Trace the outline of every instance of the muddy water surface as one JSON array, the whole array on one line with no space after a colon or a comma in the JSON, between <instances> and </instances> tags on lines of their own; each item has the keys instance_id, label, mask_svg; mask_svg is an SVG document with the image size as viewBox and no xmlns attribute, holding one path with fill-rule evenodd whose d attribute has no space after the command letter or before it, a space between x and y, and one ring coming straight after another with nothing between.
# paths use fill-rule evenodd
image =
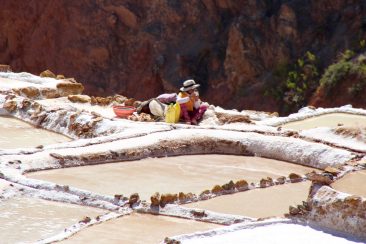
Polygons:
<instances>
[{"instance_id":1,"label":"muddy water surface","mask_svg":"<svg viewBox=\"0 0 366 244\"><path fill-rule=\"evenodd\" d=\"M42 171L29 174L28 177L50 181L60 184L65 184L100 193L112 195L119 193L127 195L138 192L142 199L150 199L150 196L156 192L167 193L192 192L198 194L207 189L211 189L216 184L224 184L231 180L245 179L249 182L259 182L260 179L268 176L274 178L281 176L286 176L292 172L300 174L304 174L314 169L281 161L263 158L226 155L196 155L194 156L184 156L164 158L154 158L135 161L89 166Z\"/></svg>"},{"instance_id":2,"label":"muddy water surface","mask_svg":"<svg viewBox=\"0 0 366 244\"><path fill-rule=\"evenodd\" d=\"M366 170L362 170L362 171L353 172L346 175L342 178L333 183L332 186L336 190L354 195L360 196L366 198Z\"/></svg>"},{"instance_id":3,"label":"muddy water surface","mask_svg":"<svg viewBox=\"0 0 366 244\"><path fill-rule=\"evenodd\" d=\"M59 233L65 228L74 224L81 220L84 216L95 217L106 212L106 211L89 207L74 205L21 197L0 202L0 229L1 243L33 242Z\"/></svg>"},{"instance_id":4,"label":"muddy water surface","mask_svg":"<svg viewBox=\"0 0 366 244\"><path fill-rule=\"evenodd\" d=\"M333 128L339 126L337 125L341 124L345 126L364 126L366 123L366 116L359 115L355 115L343 113L330 113L332 114L327 114L314 117L305 119L300 121L292 122L285 124L281 125L281 127L291 129L302 130L315 128L320 127L329 127Z\"/></svg>"},{"instance_id":5,"label":"muddy water surface","mask_svg":"<svg viewBox=\"0 0 366 244\"><path fill-rule=\"evenodd\" d=\"M35 147L39 145L53 144L62 142L71 141L71 139L65 136L56 133L41 129L38 129L31 125L27 123L17 119L9 117L0 116L0 149L10 149L26 147Z\"/></svg>"},{"instance_id":6,"label":"muddy water surface","mask_svg":"<svg viewBox=\"0 0 366 244\"><path fill-rule=\"evenodd\" d=\"M143 214L131 214L133 215L126 216L87 228L61 243L109 243L107 244L117 243L142 244L140 243L152 244L159 243L163 241L165 237L189 233L199 231L203 231L220 227L222 226L213 224L177 218L158 216Z\"/></svg>"},{"instance_id":7,"label":"muddy water surface","mask_svg":"<svg viewBox=\"0 0 366 244\"><path fill-rule=\"evenodd\" d=\"M231 214L240 215L258 218L263 217L278 216L282 216L289 211L289 206L300 204L307 199L308 194L311 183L309 182L300 182L302 183L297 183L281 185L261 189L257 189L235 194L221 196L209 200L183 205L186 207L205 209L217 212Z\"/></svg>"}]
</instances>

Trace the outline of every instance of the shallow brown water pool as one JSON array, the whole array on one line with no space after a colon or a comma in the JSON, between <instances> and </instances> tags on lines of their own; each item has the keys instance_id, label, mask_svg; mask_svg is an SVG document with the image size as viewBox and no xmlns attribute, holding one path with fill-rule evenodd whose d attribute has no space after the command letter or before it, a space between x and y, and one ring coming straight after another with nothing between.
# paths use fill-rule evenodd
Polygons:
<instances>
[{"instance_id":1,"label":"shallow brown water pool","mask_svg":"<svg viewBox=\"0 0 366 244\"><path fill-rule=\"evenodd\" d=\"M64 184L108 195L120 194L127 195L137 192L142 199L149 200L151 195L156 192L167 193L191 192L198 194L207 189L211 189L214 185L218 184L222 185L232 180L246 179L249 182L259 182L261 178L269 177L276 178L280 176L286 176L293 172L300 174L304 174L315 169L288 163L281 161L257 157L250 157L227 155L195 155L193 156L185 156L161 158L151 158L142 160L117 163L69 168L37 172L28 174L30 178L40 179L54 182L58 184Z\"/></svg>"},{"instance_id":2,"label":"shallow brown water pool","mask_svg":"<svg viewBox=\"0 0 366 244\"><path fill-rule=\"evenodd\" d=\"M49 237L58 233L81 220L84 216L95 217L106 212L106 211L94 208L69 204L55 202L36 199L23 197L20 197L0 202L0 229L1 243L5 243L32 242Z\"/></svg>"},{"instance_id":3,"label":"shallow brown water pool","mask_svg":"<svg viewBox=\"0 0 366 244\"><path fill-rule=\"evenodd\" d=\"M341 124L345 126L364 126L366 123L366 116L349 114L343 113L333 113L329 114L320 115L315 117L309 118L299 121L291 122L280 126L284 128L300 130L310 129L320 127L329 127L333 128Z\"/></svg>"},{"instance_id":4,"label":"shallow brown water pool","mask_svg":"<svg viewBox=\"0 0 366 244\"><path fill-rule=\"evenodd\" d=\"M302 201L306 201L311 184L310 181L290 184L280 185L267 188L257 189L229 195L220 196L209 200L192 203L183 205L186 207L205 209L221 213L240 215L257 218L275 216L282 216L289 211L289 206L292 205L302 204Z\"/></svg>"},{"instance_id":5,"label":"shallow brown water pool","mask_svg":"<svg viewBox=\"0 0 366 244\"><path fill-rule=\"evenodd\" d=\"M144 214L131 214L133 215L124 216L120 218L87 228L73 236L69 239L62 242L63 243L95 243L96 239L100 243L120 243L139 244L143 243L150 244L160 243L166 237L194 232L207 230L217 228L222 226L213 224L177 218Z\"/></svg>"},{"instance_id":6,"label":"shallow brown water pool","mask_svg":"<svg viewBox=\"0 0 366 244\"><path fill-rule=\"evenodd\" d=\"M9 117L0 116L0 149L10 149L28 147L35 147L39 145L45 145L71 141L71 139L63 135L42 129L35 128L35 127L27 123L17 119Z\"/></svg>"},{"instance_id":7,"label":"shallow brown water pool","mask_svg":"<svg viewBox=\"0 0 366 244\"><path fill-rule=\"evenodd\" d=\"M366 198L366 170L362 170L362 171L353 172L346 175L332 184L332 187L337 190L340 191L354 195L360 196Z\"/></svg>"}]
</instances>

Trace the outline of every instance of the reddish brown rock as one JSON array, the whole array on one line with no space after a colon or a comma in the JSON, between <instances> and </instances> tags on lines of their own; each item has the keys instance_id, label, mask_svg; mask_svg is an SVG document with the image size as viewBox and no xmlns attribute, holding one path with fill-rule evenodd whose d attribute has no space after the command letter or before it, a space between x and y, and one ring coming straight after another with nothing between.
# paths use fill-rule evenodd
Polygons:
<instances>
[{"instance_id":1,"label":"reddish brown rock","mask_svg":"<svg viewBox=\"0 0 366 244\"><path fill-rule=\"evenodd\" d=\"M190 212L194 217L199 218L207 217L207 215L204 210L191 210Z\"/></svg>"},{"instance_id":2,"label":"reddish brown rock","mask_svg":"<svg viewBox=\"0 0 366 244\"><path fill-rule=\"evenodd\" d=\"M38 102L34 102L31 106L34 110L34 115L38 115L43 109L42 105L39 103Z\"/></svg>"},{"instance_id":3,"label":"reddish brown rock","mask_svg":"<svg viewBox=\"0 0 366 244\"><path fill-rule=\"evenodd\" d=\"M122 199L123 195L121 194L115 194L114 196L114 200L119 201Z\"/></svg>"},{"instance_id":4,"label":"reddish brown rock","mask_svg":"<svg viewBox=\"0 0 366 244\"><path fill-rule=\"evenodd\" d=\"M178 195L176 194L162 194L160 198L160 203L159 203L161 207L165 207L166 204L173 203L177 201L178 199Z\"/></svg>"},{"instance_id":5,"label":"reddish brown rock","mask_svg":"<svg viewBox=\"0 0 366 244\"><path fill-rule=\"evenodd\" d=\"M142 113L138 114L140 115L136 115L134 114L128 117L128 119L136 121L149 122L154 122L156 121L150 114Z\"/></svg>"},{"instance_id":6,"label":"reddish brown rock","mask_svg":"<svg viewBox=\"0 0 366 244\"><path fill-rule=\"evenodd\" d=\"M0 64L0 72L12 72L12 70L10 66L11 65L8 65Z\"/></svg>"},{"instance_id":7,"label":"reddish brown rock","mask_svg":"<svg viewBox=\"0 0 366 244\"><path fill-rule=\"evenodd\" d=\"M8 112L12 112L16 110L17 108L17 102L12 100L8 100L3 104L3 108L7 110Z\"/></svg>"},{"instance_id":8,"label":"reddish brown rock","mask_svg":"<svg viewBox=\"0 0 366 244\"><path fill-rule=\"evenodd\" d=\"M7 100L10 100L16 98L16 95L15 94L11 94L11 93L5 96L6 101Z\"/></svg>"},{"instance_id":9,"label":"reddish brown rock","mask_svg":"<svg viewBox=\"0 0 366 244\"><path fill-rule=\"evenodd\" d=\"M190 192L185 194L183 195L185 195L185 199L187 200L191 200L197 197L196 196L196 195Z\"/></svg>"},{"instance_id":10,"label":"reddish brown rock","mask_svg":"<svg viewBox=\"0 0 366 244\"><path fill-rule=\"evenodd\" d=\"M91 220L91 218L87 216L85 217L81 220L80 219L79 223L83 223L86 224L90 222Z\"/></svg>"},{"instance_id":11,"label":"reddish brown rock","mask_svg":"<svg viewBox=\"0 0 366 244\"><path fill-rule=\"evenodd\" d=\"M85 95L69 95L68 98L68 100L72 101L70 102L79 103L88 103L92 100L91 99L89 96Z\"/></svg>"},{"instance_id":12,"label":"reddish brown rock","mask_svg":"<svg viewBox=\"0 0 366 244\"><path fill-rule=\"evenodd\" d=\"M290 205L289 210L290 215L297 215L301 212L300 211L298 208L291 206Z\"/></svg>"},{"instance_id":13,"label":"reddish brown rock","mask_svg":"<svg viewBox=\"0 0 366 244\"><path fill-rule=\"evenodd\" d=\"M157 191L155 194L150 197L151 202L151 206L159 206L160 202L160 195Z\"/></svg>"},{"instance_id":14,"label":"reddish brown rock","mask_svg":"<svg viewBox=\"0 0 366 244\"><path fill-rule=\"evenodd\" d=\"M46 70L40 73L40 77L55 78L56 78L56 76L53 72L49 70Z\"/></svg>"},{"instance_id":15,"label":"reddish brown rock","mask_svg":"<svg viewBox=\"0 0 366 244\"><path fill-rule=\"evenodd\" d=\"M183 192L179 192L178 197L178 198L180 202L184 202L184 201L188 200L188 196L184 193Z\"/></svg>"},{"instance_id":16,"label":"reddish brown rock","mask_svg":"<svg viewBox=\"0 0 366 244\"><path fill-rule=\"evenodd\" d=\"M200 197L204 197L210 194L211 193L210 190L205 190L200 193Z\"/></svg>"},{"instance_id":17,"label":"reddish brown rock","mask_svg":"<svg viewBox=\"0 0 366 244\"><path fill-rule=\"evenodd\" d=\"M96 97L92 96L91 99L91 104L95 104L103 106L106 106L117 100L121 102L120 97L110 97L112 96L104 97ZM119 103L118 101L117 103Z\"/></svg>"},{"instance_id":18,"label":"reddish brown rock","mask_svg":"<svg viewBox=\"0 0 366 244\"><path fill-rule=\"evenodd\" d=\"M126 99L124 102L125 106L133 106L136 100L133 98L128 98L130 99Z\"/></svg>"},{"instance_id":19,"label":"reddish brown rock","mask_svg":"<svg viewBox=\"0 0 366 244\"><path fill-rule=\"evenodd\" d=\"M278 178L277 179L277 183L280 184L284 184L286 181L286 177L282 176Z\"/></svg>"},{"instance_id":20,"label":"reddish brown rock","mask_svg":"<svg viewBox=\"0 0 366 244\"><path fill-rule=\"evenodd\" d=\"M223 185L222 186L223 189L227 191L230 191L235 189L235 185L233 181L231 179L231 181Z\"/></svg>"},{"instance_id":21,"label":"reddish brown rock","mask_svg":"<svg viewBox=\"0 0 366 244\"><path fill-rule=\"evenodd\" d=\"M349 196L344 199L344 202L349 205L354 206L359 206L362 202L362 198L358 196L352 195L353 196Z\"/></svg>"},{"instance_id":22,"label":"reddish brown rock","mask_svg":"<svg viewBox=\"0 0 366 244\"><path fill-rule=\"evenodd\" d=\"M84 88L82 84L78 83L67 82L57 83L58 94L59 92L60 96L66 96L76 94L80 94L83 92Z\"/></svg>"},{"instance_id":23,"label":"reddish brown rock","mask_svg":"<svg viewBox=\"0 0 366 244\"><path fill-rule=\"evenodd\" d=\"M129 199L129 203L131 206L140 201L140 198L138 193L134 193L133 195L132 193Z\"/></svg>"},{"instance_id":24,"label":"reddish brown rock","mask_svg":"<svg viewBox=\"0 0 366 244\"><path fill-rule=\"evenodd\" d=\"M41 96L47 99L58 98L60 96L56 89L48 88L41 88L40 90Z\"/></svg>"},{"instance_id":25,"label":"reddish brown rock","mask_svg":"<svg viewBox=\"0 0 366 244\"><path fill-rule=\"evenodd\" d=\"M249 189L249 185L247 181L245 180L238 180L235 184L235 188L239 191L244 191Z\"/></svg>"},{"instance_id":26,"label":"reddish brown rock","mask_svg":"<svg viewBox=\"0 0 366 244\"><path fill-rule=\"evenodd\" d=\"M91 123L95 123L94 124L103 120L105 118L101 117L97 117L91 121L93 122Z\"/></svg>"},{"instance_id":27,"label":"reddish brown rock","mask_svg":"<svg viewBox=\"0 0 366 244\"><path fill-rule=\"evenodd\" d=\"M314 182L314 183L318 183L324 185L330 185L333 181L328 175L324 175L319 173L313 172L306 174L307 179L308 179Z\"/></svg>"},{"instance_id":28,"label":"reddish brown rock","mask_svg":"<svg viewBox=\"0 0 366 244\"><path fill-rule=\"evenodd\" d=\"M328 167L325 168L324 171L333 175L336 176L340 173L340 170L336 168L328 166Z\"/></svg>"},{"instance_id":29,"label":"reddish brown rock","mask_svg":"<svg viewBox=\"0 0 366 244\"><path fill-rule=\"evenodd\" d=\"M217 194L223 191L224 190L220 185L216 185L212 188L211 192L215 194Z\"/></svg>"},{"instance_id":30,"label":"reddish brown rock","mask_svg":"<svg viewBox=\"0 0 366 244\"><path fill-rule=\"evenodd\" d=\"M27 99L24 99L21 104L21 108L20 106L21 109L26 109L31 105L31 101Z\"/></svg>"},{"instance_id":31,"label":"reddish brown rock","mask_svg":"<svg viewBox=\"0 0 366 244\"><path fill-rule=\"evenodd\" d=\"M238 123L249 123L249 124L253 123L250 119L248 115L233 115L222 113L216 113L216 115L221 124Z\"/></svg>"},{"instance_id":32,"label":"reddish brown rock","mask_svg":"<svg viewBox=\"0 0 366 244\"><path fill-rule=\"evenodd\" d=\"M23 88L20 88L20 91L22 95L27 97L30 98L37 98L40 94L39 90L37 89L39 88L33 87L27 87Z\"/></svg>"},{"instance_id":33,"label":"reddish brown rock","mask_svg":"<svg viewBox=\"0 0 366 244\"><path fill-rule=\"evenodd\" d=\"M289 173L289 178L291 182L291 183L295 183L300 182L303 180L301 176L295 173L291 173L290 175Z\"/></svg>"},{"instance_id":34,"label":"reddish brown rock","mask_svg":"<svg viewBox=\"0 0 366 244\"><path fill-rule=\"evenodd\" d=\"M54 158L62 160L63 159L65 158L61 155L56 153L50 153L49 155Z\"/></svg>"},{"instance_id":35,"label":"reddish brown rock","mask_svg":"<svg viewBox=\"0 0 366 244\"><path fill-rule=\"evenodd\" d=\"M122 23L131 28L136 28L137 26L137 16L130 10L126 7L122 6L108 6L104 9L110 12L115 13L118 17L118 18Z\"/></svg>"},{"instance_id":36,"label":"reddish brown rock","mask_svg":"<svg viewBox=\"0 0 366 244\"><path fill-rule=\"evenodd\" d=\"M142 102L140 101L135 101L132 106L136 108L140 106Z\"/></svg>"},{"instance_id":37,"label":"reddish brown rock","mask_svg":"<svg viewBox=\"0 0 366 244\"><path fill-rule=\"evenodd\" d=\"M289 5L285 4L283 4L280 9L279 11L279 15L277 21L278 21L278 25L277 30L279 34L282 38L289 39L296 39L298 35L297 30L297 17L295 12Z\"/></svg>"},{"instance_id":38,"label":"reddish brown rock","mask_svg":"<svg viewBox=\"0 0 366 244\"><path fill-rule=\"evenodd\" d=\"M124 103L127 98L123 96L119 95L115 95L114 97L114 101L119 104L120 104Z\"/></svg>"},{"instance_id":39,"label":"reddish brown rock","mask_svg":"<svg viewBox=\"0 0 366 244\"><path fill-rule=\"evenodd\" d=\"M273 185L274 183L272 178L270 177L265 178L267 179L261 179L260 182L260 186L261 188L265 188Z\"/></svg>"}]
</instances>

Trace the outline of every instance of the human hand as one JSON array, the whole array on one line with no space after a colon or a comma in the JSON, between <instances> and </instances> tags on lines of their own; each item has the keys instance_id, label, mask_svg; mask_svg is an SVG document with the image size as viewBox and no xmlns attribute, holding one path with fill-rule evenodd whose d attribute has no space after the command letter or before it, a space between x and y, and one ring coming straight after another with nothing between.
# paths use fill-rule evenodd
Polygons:
<instances>
[{"instance_id":1,"label":"human hand","mask_svg":"<svg viewBox=\"0 0 366 244\"><path fill-rule=\"evenodd\" d=\"M192 119L191 124L193 125L197 125L198 124L196 119Z\"/></svg>"}]
</instances>

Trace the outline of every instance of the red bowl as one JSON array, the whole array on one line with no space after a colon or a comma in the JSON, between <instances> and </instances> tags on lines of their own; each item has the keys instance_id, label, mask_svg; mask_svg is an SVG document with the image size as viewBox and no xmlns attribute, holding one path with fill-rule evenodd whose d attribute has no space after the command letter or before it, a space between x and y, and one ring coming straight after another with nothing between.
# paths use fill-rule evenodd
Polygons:
<instances>
[{"instance_id":1,"label":"red bowl","mask_svg":"<svg viewBox=\"0 0 366 244\"><path fill-rule=\"evenodd\" d=\"M132 106L124 106L120 105L116 105L112 107L115 114L119 117L124 118L126 118L131 115L136 111L136 108Z\"/></svg>"}]
</instances>

